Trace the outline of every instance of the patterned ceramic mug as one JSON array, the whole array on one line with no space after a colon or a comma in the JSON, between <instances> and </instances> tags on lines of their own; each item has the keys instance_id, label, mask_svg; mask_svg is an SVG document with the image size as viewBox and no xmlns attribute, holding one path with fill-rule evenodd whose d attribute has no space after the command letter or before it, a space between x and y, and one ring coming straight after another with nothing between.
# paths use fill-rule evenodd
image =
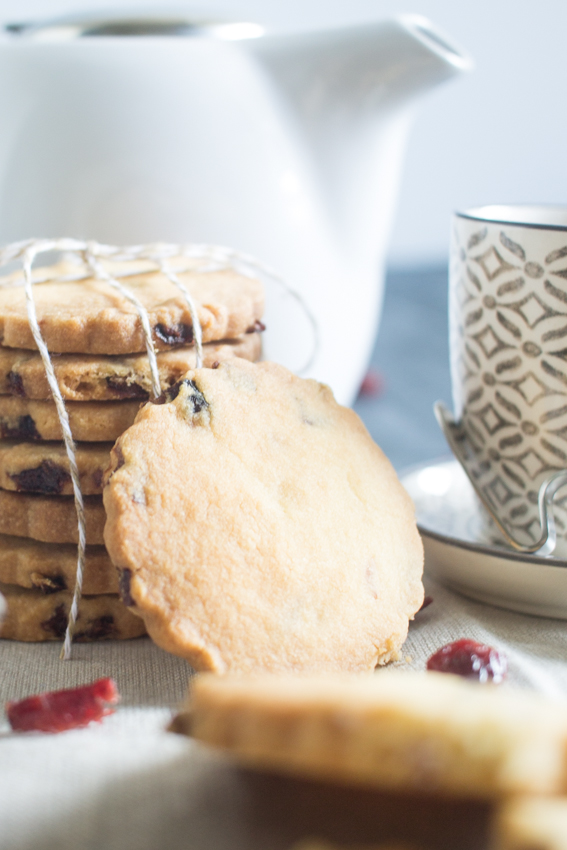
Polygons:
<instances>
[{"instance_id":1,"label":"patterned ceramic mug","mask_svg":"<svg viewBox=\"0 0 567 850\"><path fill-rule=\"evenodd\" d=\"M521 206L487 206L454 215L450 275L450 352L454 415L452 422L446 411L438 410L449 441L481 498L511 545L526 551L536 551L551 531L548 549L556 556L567 557L567 477L558 473L567 469L567 207ZM554 495L553 509L546 516Z\"/></svg>"}]
</instances>

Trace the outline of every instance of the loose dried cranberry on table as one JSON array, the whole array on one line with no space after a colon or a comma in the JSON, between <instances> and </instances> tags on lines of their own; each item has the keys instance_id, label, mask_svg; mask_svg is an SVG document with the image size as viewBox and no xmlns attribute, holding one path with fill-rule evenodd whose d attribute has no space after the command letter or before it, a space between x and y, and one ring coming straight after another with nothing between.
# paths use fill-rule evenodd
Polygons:
<instances>
[{"instance_id":1,"label":"loose dried cranberry on table","mask_svg":"<svg viewBox=\"0 0 567 850\"><path fill-rule=\"evenodd\" d=\"M490 681L497 684L503 681L507 673L507 659L505 655L492 647L469 639L460 639L442 647L427 660L427 670L455 674L484 683Z\"/></svg>"},{"instance_id":2,"label":"loose dried cranberry on table","mask_svg":"<svg viewBox=\"0 0 567 850\"><path fill-rule=\"evenodd\" d=\"M114 712L114 707L119 701L120 697L114 680L110 678L102 678L88 685L75 688L45 693L29 697L20 701L8 702L5 707L9 723L14 731L29 731L58 732L86 726L93 721L101 721L103 717Z\"/></svg>"},{"instance_id":3,"label":"loose dried cranberry on table","mask_svg":"<svg viewBox=\"0 0 567 850\"><path fill-rule=\"evenodd\" d=\"M376 397L380 395L384 389L384 380L382 376L379 372L373 370L369 370L362 382L359 389L359 396L364 397Z\"/></svg>"}]
</instances>

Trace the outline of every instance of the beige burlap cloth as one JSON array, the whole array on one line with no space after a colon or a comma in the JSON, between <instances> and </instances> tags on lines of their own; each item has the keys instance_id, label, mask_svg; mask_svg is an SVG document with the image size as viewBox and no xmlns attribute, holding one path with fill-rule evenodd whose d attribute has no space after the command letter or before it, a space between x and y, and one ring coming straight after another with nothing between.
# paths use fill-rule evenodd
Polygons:
<instances>
[{"instance_id":1,"label":"beige burlap cloth","mask_svg":"<svg viewBox=\"0 0 567 850\"><path fill-rule=\"evenodd\" d=\"M484 850L487 846L487 808L475 804L400 798L360 789L355 790L244 771L192 741L164 731L173 709L184 695L191 671L186 663L159 650L147 639L121 643L77 644L72 662L59 661L59 644L26 644L0 641L1 701L45 690L74 686L108 674L116 678L123 700L117 713L86 729L56 735L12 734L5 725L0 736L0 849L5 850L159 850L285 850L304 835L318 835L346 843L403 837L432 850ZM504 649L510 658L510 683L552 693L567 692L567 623L516 614L471 601L428 581L427 591L435 601L414 620L404 649L405 665L423 670L426 658L441 645L461 637L470 637Z\"/></svg>"}]
</instances>

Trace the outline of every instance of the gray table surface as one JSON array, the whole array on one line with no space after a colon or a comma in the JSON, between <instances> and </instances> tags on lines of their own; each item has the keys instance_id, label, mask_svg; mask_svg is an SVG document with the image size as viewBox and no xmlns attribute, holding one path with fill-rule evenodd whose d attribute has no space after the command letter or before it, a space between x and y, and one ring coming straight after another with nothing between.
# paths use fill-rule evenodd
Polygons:
<instances>
[{"instance_id":1,"label":"gray table surface","mask_svg":"<svg viewBox=\"0 0 567 850\"><path fill-rule=\"evenodd\" d=\"M385 298L382 319L372 357L370 368L380 373L384 381L383 391L376 398L360 397L353 407L365 423L371 434L398 470L431 459L449 455L449 449L433 415L433 403L439 399L451 404L448 345L447 294L447 267L433 267L390 272L387 277Z\"/></svg>"}]
</instances>

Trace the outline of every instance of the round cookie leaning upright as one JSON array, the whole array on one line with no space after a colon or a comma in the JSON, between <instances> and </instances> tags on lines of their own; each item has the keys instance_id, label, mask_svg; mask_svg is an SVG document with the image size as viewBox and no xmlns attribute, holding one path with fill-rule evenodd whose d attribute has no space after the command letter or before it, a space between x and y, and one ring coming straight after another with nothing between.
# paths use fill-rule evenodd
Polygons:
<instances>
[{"instance_id":1,"label":"round cookie leaning upright","mask_svg":"<svg viewBox=\"0 0 567 850\"><path fill-rule=\"evenodd\" d=\"M149 635L164 649L187 658L196 669L218 671L364 671L394 659L407 634L408 623L422 603L423 553L410 501L392 467L354 412L338 405L326 385L296 377L278 364L231 361L214 370L194 370L161 398L162 404L147 403L113 449L110 476L103 492L107 518L104 540L111 558L120 571L123 601L144 619Z\"/></svg>"}]
</instances>

